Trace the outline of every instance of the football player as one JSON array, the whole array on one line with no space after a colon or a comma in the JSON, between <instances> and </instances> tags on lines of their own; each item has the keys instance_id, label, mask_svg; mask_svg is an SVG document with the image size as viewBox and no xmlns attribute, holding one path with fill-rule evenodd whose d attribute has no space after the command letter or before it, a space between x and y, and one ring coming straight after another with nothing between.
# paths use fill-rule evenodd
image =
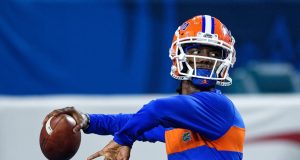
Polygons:
<instances>
[{"instance_id":1,"label":"football player","mask_svg":"<svg viewBox=\"0 0 300 160\"><path fill-rule=\"evenodd\" d=\"M225 86L231 85L232 81L228 73L229 69L234 65L236 58L234 46L235 41L229 30L217 18L206 15L200 15L192 18L183 23L176 31L169 52L169 56L172 61L171 71L170 73L173 78L180 80L180 85L177 91L179 95L154 100L143 106L137 113L131 114L117 114L113 115L95 114L84 114L71 107L59 109L52 112L45 118L45 123L52 116L56 116L63 113L71 115L75 118L78 124L74 129L75 132L81 129L86 133L92 133L102 135L114 135L113 140L101 150L87 158L89 160L102 156L107 160L129 160L131 148L136 140L152 142L160 141L165 143L169 160L241 160L243 156L243 150L245 134L245 127L242 118L232 102L216 88L216 85Z\"/></svg>"}]
</instances>

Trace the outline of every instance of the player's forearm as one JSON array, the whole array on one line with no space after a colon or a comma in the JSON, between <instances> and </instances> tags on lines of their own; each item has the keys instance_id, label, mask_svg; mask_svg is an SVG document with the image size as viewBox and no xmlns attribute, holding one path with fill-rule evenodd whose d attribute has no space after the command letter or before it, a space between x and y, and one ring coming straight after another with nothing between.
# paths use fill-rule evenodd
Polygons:
<instances>
[{"instance_id":1,"label":"player's forearm","mask_svg":"<svg viewBox=\"0 0 300 160\"><path fill-rule=\"evenodd\" d=\"M127 122L132 116L132 114L111 114L107 115L103 114L89 114L90 122L89 127L83 132L88 133L92 133L100 135L113 135L121 129Z\"/></svg>"},{"instance_id":2,"label":"player's forearm","mask_svg":"<svg viewBox=\"0 0 300 160\"><path fill-rule=\"evenodd\" d=\"M88 128L83 132L88 133L92 133L100 135L113 135L121 129L126 124L128 120L132 118L133 114L116 114L112 115L98 114L92 114L88 115L90 119L90 123ZM149 130L143 134L136 138L139 141L155 142L157 141L164 142L164 133L165 129L162 126L158 126Z\"/></svg>"}]
</instances>

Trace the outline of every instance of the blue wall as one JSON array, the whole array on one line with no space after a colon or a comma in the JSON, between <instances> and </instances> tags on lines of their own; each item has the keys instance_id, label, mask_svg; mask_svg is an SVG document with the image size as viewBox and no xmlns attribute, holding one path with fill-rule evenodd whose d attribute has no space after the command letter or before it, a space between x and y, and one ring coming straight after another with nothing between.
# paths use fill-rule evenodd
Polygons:
<instances>
[{"instance_id":1,"label":"blue wall","mask_svg":"<svg viewBox=\"0 0 300 160\"><path fill-rule=\"evenodd\" d=\"M210 2L184 1L116 0L0 0L0 94L6 94L13 95L70 93L79 94L112 94L135 93L173 93L178 83L169 76L171 63L168 56L168 50L175 30L184 21L196 15L207 14L217 17L229 28L236 39L237 57L236 68L243 68L253 61L278 63L283 62L291 63L295 69L300 70L300 23L298 19L299 15L300 3L276 2L271 3L265 2L238 2L229 4L224 2L214 3Z\"/></svg>"}]
</instances>

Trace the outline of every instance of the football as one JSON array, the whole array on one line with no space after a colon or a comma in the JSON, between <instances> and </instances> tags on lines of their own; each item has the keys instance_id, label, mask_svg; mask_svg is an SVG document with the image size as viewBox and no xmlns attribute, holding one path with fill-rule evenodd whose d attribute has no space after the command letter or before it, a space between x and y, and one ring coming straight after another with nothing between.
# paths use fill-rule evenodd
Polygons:
<instances>
[{"instance_id":1,"label":"football","mask_svg":"<svg viewBox=\"0 0 300 160\"><path fill-rule=\"evenodd\" d=\"M50 160L69 160L75 155L79 148L81 140L81 132L74 133L73 130L74 126L76 125L76 121L70 116L65 114L63 114L56 117L51 117L42 128L40 134L40 147L44 156Z\"/></svg>"}]
</instances>

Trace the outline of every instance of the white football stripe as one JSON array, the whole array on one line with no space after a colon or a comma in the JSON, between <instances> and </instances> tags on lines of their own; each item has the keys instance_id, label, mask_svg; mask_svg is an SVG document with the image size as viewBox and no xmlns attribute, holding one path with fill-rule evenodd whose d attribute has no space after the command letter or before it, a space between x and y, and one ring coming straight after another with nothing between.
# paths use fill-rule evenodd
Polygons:
<instances>
[{"instance_id":1,"label":"white football stripe","mask_svg":"<svg viewBox=\"0 0 300 160\"><path fill-rule=\"evenodd\" d=\"M211 35L212 25L212 21L211 16L207 15L204 16L205 20L205 33L210 33Z\"/></svg>"},{"instance_id":2,"label":"white football stripe","mask_svg":"<svg viewBox=\"0 0 300 160\"><path fill-rule=\"evenodd\" d=\"M53 128L52 130L50 123L51 125L51 120L53 117L49 118L47 122L46 121L46 125L45 128L48 135L51 135L52 131L53 133Z\"/></svg>"}]
</instances>

